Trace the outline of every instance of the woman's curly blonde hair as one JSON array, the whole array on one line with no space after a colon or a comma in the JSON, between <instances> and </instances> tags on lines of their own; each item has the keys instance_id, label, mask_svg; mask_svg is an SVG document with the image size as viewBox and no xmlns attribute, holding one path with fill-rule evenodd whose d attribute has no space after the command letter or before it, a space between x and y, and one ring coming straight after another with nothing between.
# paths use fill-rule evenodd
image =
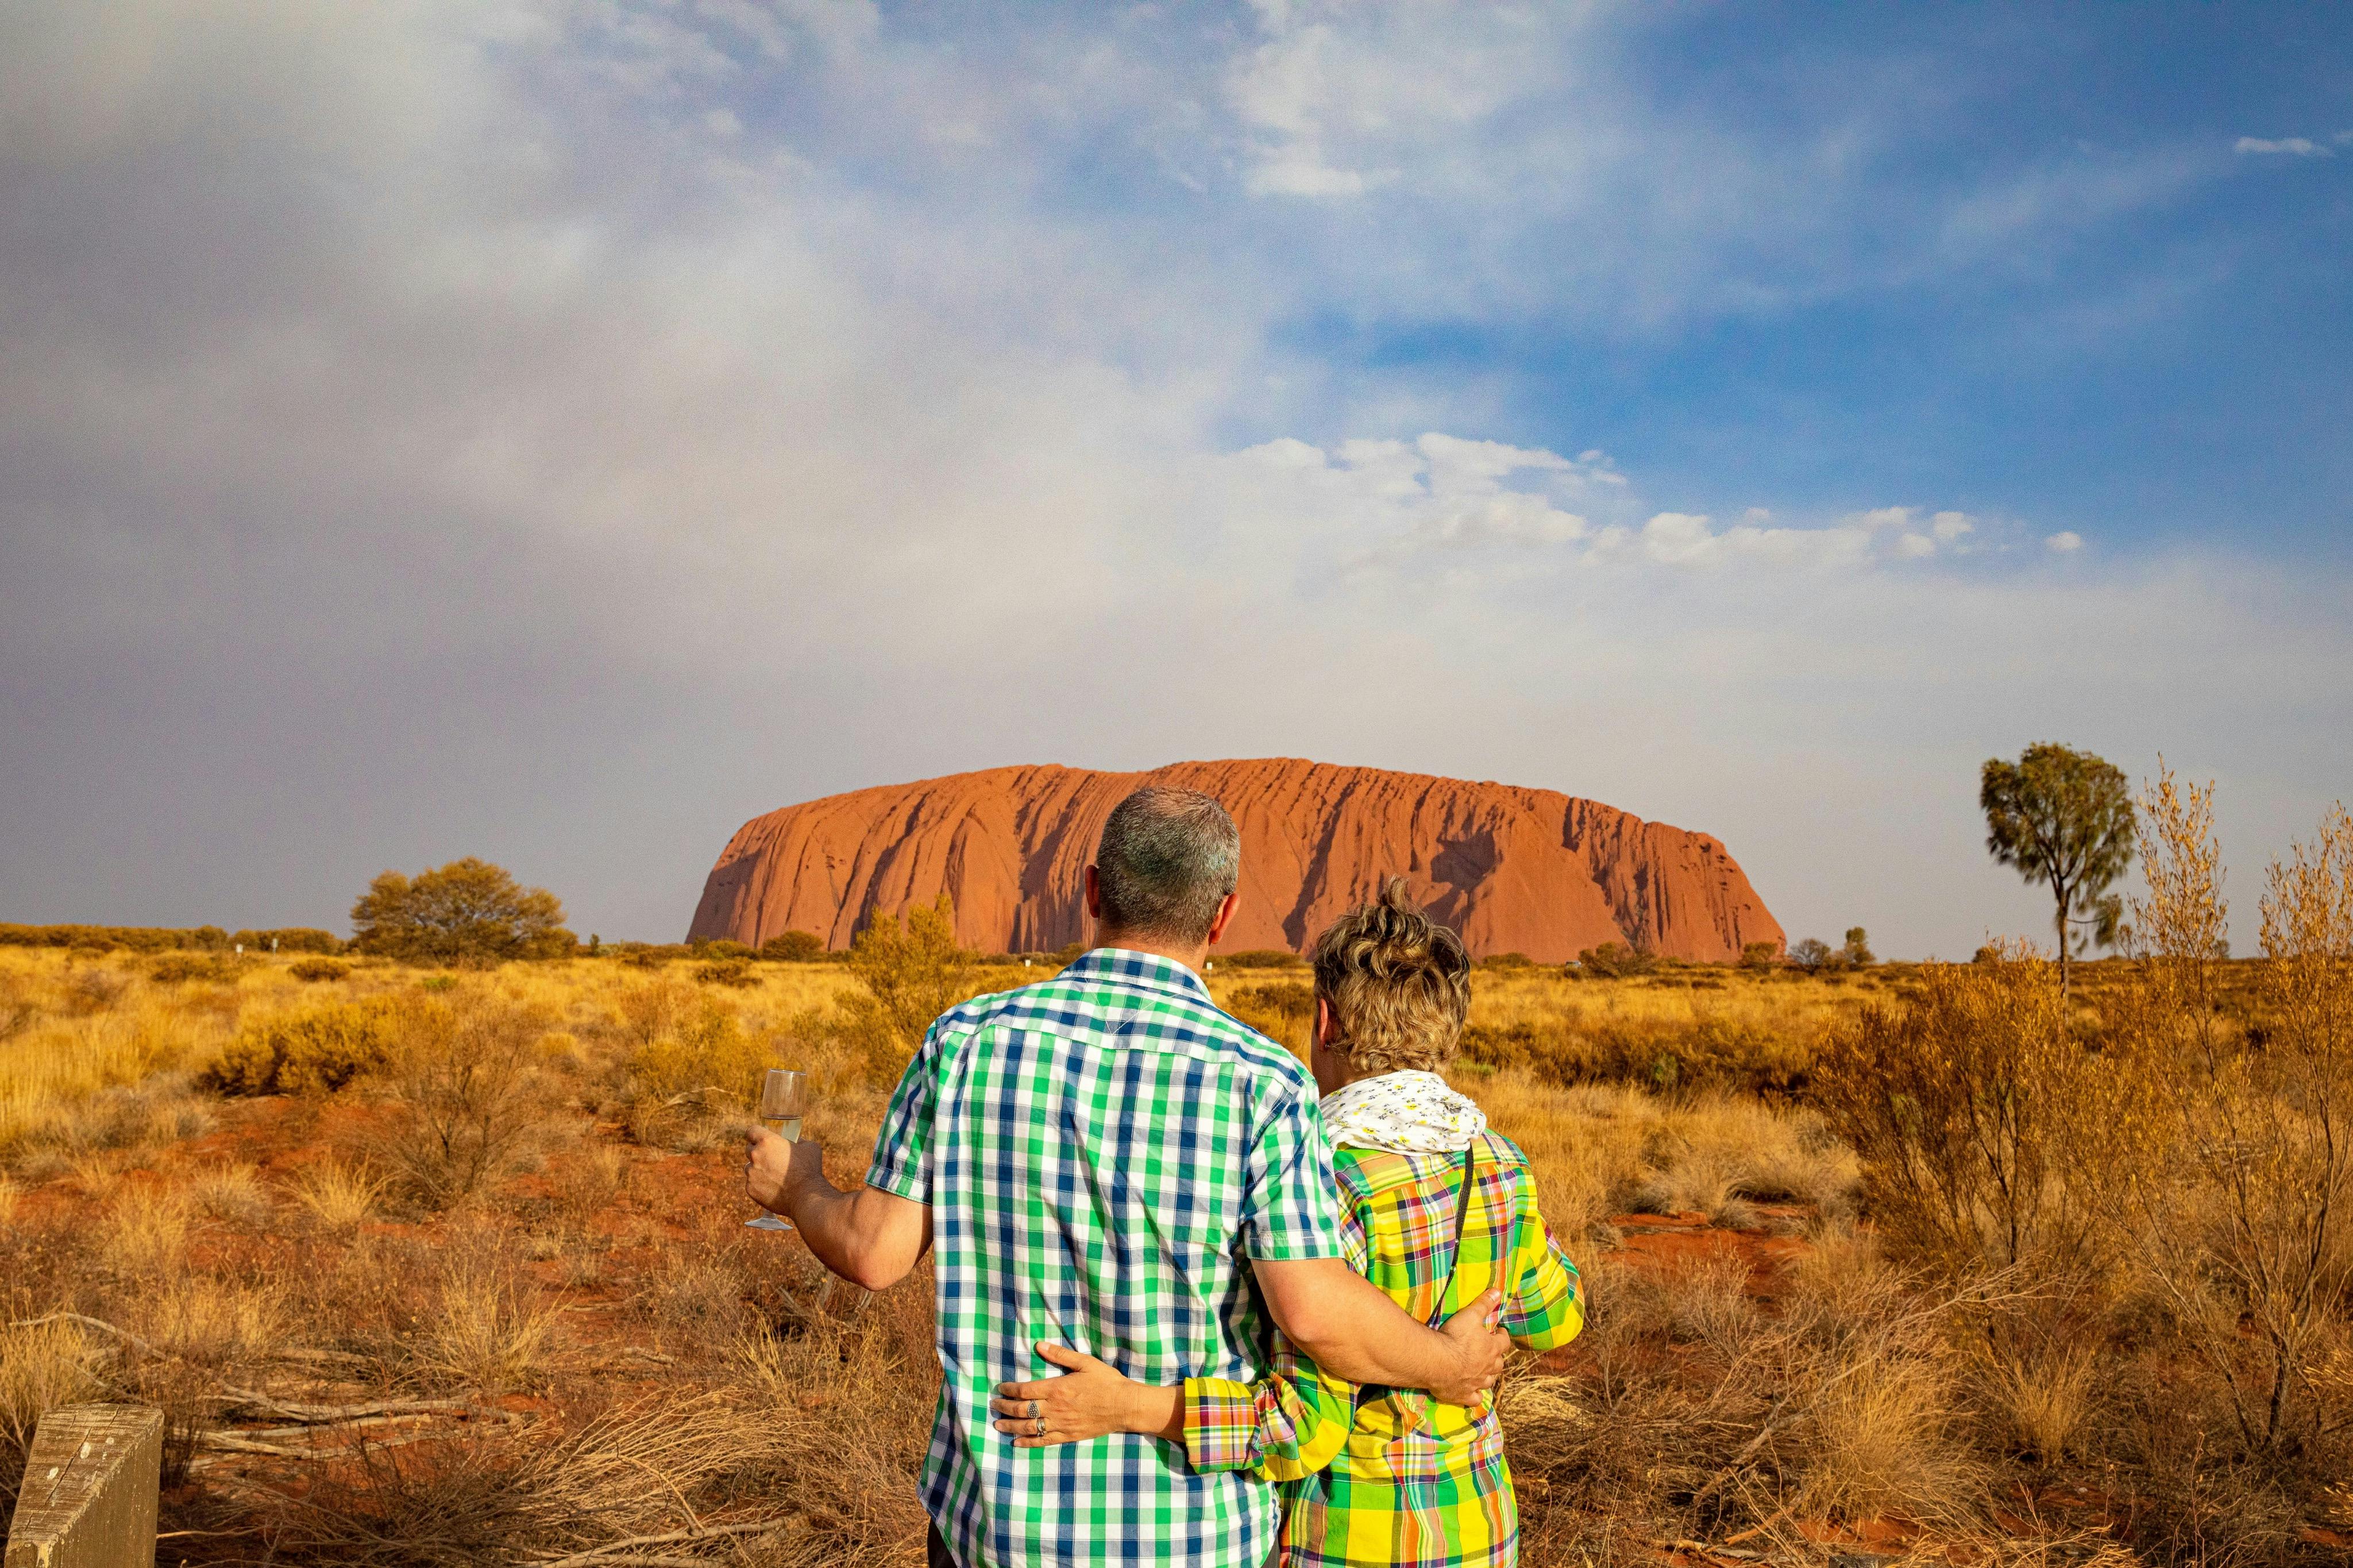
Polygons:
<instances>
[{"instance_id":1,"label":"woman's curly blonde hair","mask_svg":"<svg viewBox=\"0 0 2353 1568\"><path fill-rule=\"evenodd\" d=\"M1360 1071L1436 1070L1454 1055L1469 1005L1472 961L1458 933L1429 917L1409 896L1403 878L1390 878L1377 899L1343 916L1318 937L1311 954L1316 996L1331 1005L1342 1035L1335 1046Z\"/></svg>"}]
</instances>

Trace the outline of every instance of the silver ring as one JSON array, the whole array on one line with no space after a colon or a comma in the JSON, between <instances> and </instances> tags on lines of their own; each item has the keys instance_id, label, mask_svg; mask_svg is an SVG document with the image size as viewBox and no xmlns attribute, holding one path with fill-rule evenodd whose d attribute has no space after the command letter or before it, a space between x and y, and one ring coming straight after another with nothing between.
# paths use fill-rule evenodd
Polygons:
<instances>
[{"instance_id":1,"label":"silver ring","mask_svg":"<svg viewBox=\"0 0 2353 1568\"><path fill-rule=\"evenodd\" d=\"M1042 1436L1047 1431L1047 1420L1041 1415L1035 1418L1034 1430L1033 1435Z\"/></svg>"},{"instance_id":2,"label":"silver ring","mask_svg":"<svg viewBox=\"0 0 2353 1568\"><path fill-rule=\"evenodd\" d=\"M1035 1418L1042 1415L1040 1402L1035 1399L1028 1401L1029 1408L1028 1413L1029 1416Z\"/></svg>"}]
</instances>

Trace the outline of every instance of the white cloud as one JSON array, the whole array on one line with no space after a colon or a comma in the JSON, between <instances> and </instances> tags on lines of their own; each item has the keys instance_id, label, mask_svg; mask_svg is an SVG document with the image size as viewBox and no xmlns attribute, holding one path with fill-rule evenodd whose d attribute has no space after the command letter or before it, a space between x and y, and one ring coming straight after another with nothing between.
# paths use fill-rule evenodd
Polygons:
<instances>
[{"instance_id":1,"label":"white cloud","mask_svg":"<svg viewBox=\"0 0 2353 1568\"><path fill-rule=\"evenodd\" d=\"M2332 155L2329 149L2303 137L2292 137L2274 140L2242 136L2234 142L2233 151L2241 154L2272 155L2278 154L2303 157L2327 157Z\"/></svg>"},{"instance_id":2,"label":"white cloud","mask_svg":"<svg viewBox=\"0 0 2353 1568\"><path fill-rule=\"evenodd\" d=\"M2063 531L2048 536L2043 542L2052 552L2064 553L2076 552L2083 547L2084 541L2079 534L2072 531Z\"/></svg>"}]
</instances>

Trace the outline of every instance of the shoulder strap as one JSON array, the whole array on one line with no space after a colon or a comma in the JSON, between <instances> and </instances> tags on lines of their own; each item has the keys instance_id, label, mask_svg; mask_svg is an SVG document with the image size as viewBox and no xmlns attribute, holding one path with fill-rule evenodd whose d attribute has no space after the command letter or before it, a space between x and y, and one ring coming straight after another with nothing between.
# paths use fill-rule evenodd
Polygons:
<instances>
[{"instance_id":1,"label":"shoulder strap","mask_svg":"<svg viewBox=\"0 0 2353 1568\"><path fill-rule=\"evenodd\" d=\"M1478 1142L1475 1134L1463 1152L1463 1166L1454 1218L1453 1252L1447 1278L1437 1293L1430 1323L1434 1327L1440 1321L1459 1268L1467 1223L1467 1214L1474 1192L1475 1157Z\"/></svg>"}]
</instances>

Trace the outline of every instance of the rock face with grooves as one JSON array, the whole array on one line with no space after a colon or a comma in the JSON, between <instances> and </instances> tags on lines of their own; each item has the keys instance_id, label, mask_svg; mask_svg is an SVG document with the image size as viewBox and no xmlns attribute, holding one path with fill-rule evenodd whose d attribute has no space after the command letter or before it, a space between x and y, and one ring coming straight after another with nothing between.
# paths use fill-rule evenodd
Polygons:
<instances>
[{"instance_id":1,"label":"rock face with grooves","mask_svg":"<svg viewBox=\"0 0 2353 1568\"><path fill-rule=\"evenodd\" d=\"M1477 956L1514 952L1550 963L1610 940L1694 961L1736 959L1745 942L1782 942L1784 933L1719 841L1548 790L1277 759L1176 763L1149 773L1103 773L1048 765L1008 767L830 796L759 816L738 830L709 876L688 936L758 943L790 929L808 930L840 949L879 912L895 914L949 892L960 942L984 952L1048 952L1088 936L1082 878L1109 811L1132 790L1149 783L1201 790L1225 804L1242 833L1241 907L1221 949L1304 948L1328 922L1399 874L1430 914L1456 927Z\"/></svg>"}]
</instances>

